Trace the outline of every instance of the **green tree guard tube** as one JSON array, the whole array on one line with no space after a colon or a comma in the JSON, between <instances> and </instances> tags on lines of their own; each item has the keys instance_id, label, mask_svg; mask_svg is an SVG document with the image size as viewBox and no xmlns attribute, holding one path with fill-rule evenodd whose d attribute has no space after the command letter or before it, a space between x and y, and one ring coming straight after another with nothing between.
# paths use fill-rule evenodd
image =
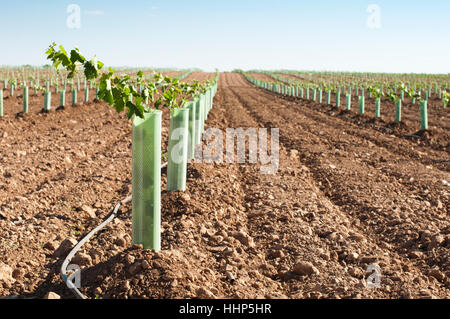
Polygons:
<instances>
[{"instance_id":1,"label":"green tree guard tube","mask_svg":"<svg viewBox=\"0 0 450 319\"><path fill-rule=\"evenodd\" d=\"M195 145L197 145L201 143L202 127L201 123L202 119L201 108L201 99L199 98L197 98L194 103L196 104L195 117L195 138L194 136Z\"/></svg>"},{"instance_id":2,"label":"green tree guard tube","mask_svg":"<svg viewBox=\"0 0 450 319\"><path fill-rule=\"evenodd\" d=\"M304 90L302 87L300 90L300 96L302 100L304 97Z\"/></svg>"},{"instance_id":3,"label":"green tree guard tube","mask_svg":"<svg viewBox=\"0 0 450 319\"><path fill-rule=\"evenodd\" d=\"M340 108L338 107L340 107L340 91L337 91L336 94L336 107Z\"/></svg>"},{"instance_id":4,"label":"green tree guard tube","mask_svg":"<svg viewBox=\"0 0 450 319\"><path fill-rule=\"evenodd\" d=\"M61 90L60 93L60 105L61 107L65 107L65 93L67 93L63 90Z\"/></svg>"},{"instance_id":5,"label":"green tree guard tube","mask_svg":"<svg viewBox=\"0 0 450 319\"><path fill-rule=\"evenodd\" d=\"M11 84L10 91L10 96L14 96L15 86L14 84Z\"/></svg>"},{"instance_id":6,"label":"green tree guard tube","mask_svg":"<svg viewBox=\"0 0 450 319\"><path fill-rule=\"evenodd\" d=\"M204 95L204 102L203 100L204 106L204 118L205 122L208 117L209 111L209 107L208 103L209 99L209 91L206 91Z\"/></svg>"},{"instance_id":7,"label":"green tree guard tube","mask_svg":"<svg viewBox=\"0 0 450 319\"><path fill-rule=\"evenodd\" d=\"M318 94L318 103L321 104L322 104L322 99L323 95L322 97L323 93L322 95L322 91L323 90L319 89Z\"/></svg>"},{"instance_id":8,"label":"green tree guard tube","mask_svg":"<svg viewBox=\"0 0 450 319\"><path fill-rule=\"evenodd\" d=\"M212 92L211 88L210 88L207 93L206 95L207 111L207 118L209 117L209 113L212 108L212 102L211 104L212 98Z\"/></svg>"},{"instance_id":9,"label":"green tree guard tube","mask_svg":"<svg viewBox=\"0 0 450 319\"><path fill-rule=\"evenodd\" d=\"M352 95L348 94L346 96L346 110L351 110L351 96Z\"/></svg>"},{"instance_id":10,"label":"green tree guard tube","mask_svg":"<svg viewBox=\"0 0 450 319\"><path fill-rule=\"evenodd\" d=\"M380 118L381 116L381 98L377 98L376 100L375 111L375 116L376 118Z\"/></svg>"},{"instance_id":11,"label":"green tree guard tube","mask_svg":"<svg viewBox=\"0 0 450 319\"><path fill-rule=\"evenodd\" d=\"M196 103L194 102L189 102L186 107L189 111L189 133L188 154L188 159L194 159L195 157L195 151L196 139L195 141L196 135L196 113L197 115L196 108Z\"/></svg>"},{"instance_id":12,"label":"green tree guard tube","mask_svg":"<svg viewBox=\"0 0 450 319\"><path fill-rule=\"evenodd\" d=\"M7 80L4 80L3 83L3 89L7 89Z\"/></svg>"},{"instance_id":13,"label":"green tree guard tube","mask_svg":"<svg viewBox=\"0 0 450 319\"><path fill-rule=\"evenodd\" d=\"M50 85L49 81L46 81L46 91L48 91L49 93L50 89Z\"/></svg>"},{"instance_id":14,"label":"green tree guard tube","mask_svg":"<svg viewBox=\"0 0 450 319\"><path fill-rule=\"evenodd\" d=\"M401 114L402 103L400 99L398 99L396 103L395 112L395 121L397 122L401 122L402 112Z\"/></svg>"},{"instance_id":15,"label":"green tree guard tube","mask_svg":"<svg viewBox=\"0 0 450 319\"><path fill-rule=\"evenodd\" d=\"M361 115L365 113L365 98L364 96L360 96L359 101L359 114L361 114Z\"/></svg>"},{"instance_id":16,"label":"green tree guard tube","mask_svg":"<svg viewBox=\"0 0 450 319\"><path fill-rule=\"evenodd\" d=\"M317 90L315 89L313 89L313 101L316 101L317 99Z\"/></svg>"},{"instance_id":17,"label":"green tree guard tube","mask_svg":"<svg viewBox=\"0 0 450 319\"><path fill-rule=\"evenodd\" d=\"M28 114L29 108L29 94L28 92L29 90L27 86L24 86L23 91L23 113Z\"/></svg>"},{"instance_id":18,"label":"green tree guard tube","mask_svg":"<svg viewBox=\"0 0 450 319\"><path fill-rule=\"evenodd\" d=\"M45 95L44 102L44 110L46 111L50 111L51 107L51 92L47 91L46 90L44 97Z\"/></svg>"},{"instance_id":19,"label":"green tree guard tube","mask_svg":"<svg viewBox=\"0 0 450 319\"><path fill-rule=\"evenodd\" d=\"M168 154L167 183L167 191L185 191L186 187L187 167L189 135L189 109L185 108L171 110L170 125L170 136L168 150Z\"/></svg>"},{"instance_id":20,"label":"green tree guard tube","mask_svg":"<svg viewBox=\"0 0 450 319\"><path fill-rule=\"evenodd\" d=\"M4 115L3 100L3 90L0 90L0 117L3 117Z\"/></svg>"},{"instance_id":21,"label":"green tree guard tube","mask_svg":"<svg viewBox=\"0 0 450 319\"><path fill-rule=\"evenodd\" d=\"M84 103L88 103L89 101L89 90L87 86L85 89L84 99Z\"/></svg>"},{"instance_id":22,"label":"green tree guard tube","mask_svg":"<svg viewBox=\"0 0 450 319\"><path fill-rule=\"evenodd\" d=\"M74 88L72 91L72 105L75 105L77 102L77 92Z\"/></svg>"},{"instance_id":23,"label":"green tree guard tube","mask_svg":"<svg viewBox=\"0 0 450 319\"><path fill-rule=\"evenodd\" d=\"M402 89L401 94L401 100L404 101L404 92Z\"/></svg>"},{"instance_id":24,"label":"green tree guard tube","mask_svg":"<svg viewBox=\"0 0 450 319\"><path fill-rule=\"evenodd\" d=\"M425 93L425 99L427 102L429 95L428 91L427 90Z\"/></svg>"},{"instance_id":25,"label":"green tree guard tube","mask_svg":"<svg viewBox=\"0 0 450 319\"><path fill-rule=\"evenodd\" d=\"M160 229L161 223L161 143L162 111L153 111L144 115L144 120L136 116L133 120L133 134L132 151L133 155L132 164L132 229L133 244L142 244L144 249L152 249L158 251L161 249Z\"/></svg>"},{"instance_id":26,"label":"green tree guard tube","mask_svg":"<svg viewBox=\"0 0 450 319\"><path fill-rule=\"evenodd\" d=\"M309 100L310 98L310 92L309 88L306 88L306 99Z\"/></svg>"},{"instance_id":27,"label":"green tree guard tube","mask_svg":"<svg viewBox=\"0 0 450 319\"><path fill-rule=\"evenodd\" d=\"M428 130L428 118L427 105L427 101L423 101L422 100L420 109L421 117L421 129L424 130Z\"/></svg>"},{"instance_id":28,"label":"green tree guard tube","mask_svg":"<svg viewBox=\"0 0 450 319\"><path fill-rule=\"evenodd\" d=\"M202 134L203 134L205 130L205 126L207 119L207 111L206 106L207 108L206 101L206 94L203 94L201 97L202 116Z\"/></svg>"},{"instance_id":29,"label":"green tree guard tube","mask_svg":"<svg viewBox=\"0 0 450 319\"><path fill-rule=\"evenodd\" d=\"M327 93L327 105L331 105L331 90L328 90Z\"/></svg>"}]
</instances>

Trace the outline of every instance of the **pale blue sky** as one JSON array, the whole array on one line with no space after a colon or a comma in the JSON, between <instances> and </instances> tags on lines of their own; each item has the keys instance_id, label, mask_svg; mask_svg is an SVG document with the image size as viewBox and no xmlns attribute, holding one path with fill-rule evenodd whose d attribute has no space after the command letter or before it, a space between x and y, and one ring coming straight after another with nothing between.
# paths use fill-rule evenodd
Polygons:
<instances>
[{"instance_id":1,"label":"pale blue sky","mask_svg":"<svg viewBox=\"0 0 450 319\"><path fill-rule=\"evenodd\" d=\"M415 0L345 0L337 1L327 0L305 1L279 0L177 1L141 0L117 1L95 0L49 1L26 0L22 1L2 1L0 15L0 26L2 33L0 56L0 65L37 64L46 64L44 51L52 41L63 44L67 49L77 45L87 56L95 54L108 65L123 66L176 67L180 68L199 67L205 70L230 70L235 68L250 69L340 70L347 71L408 72L450 73L450 17L450 0L419 1ZM68 4L80 5L81 11L81 29L71 29L66 26ZM381 10L381 29L370 29L366 24L369 14L365 11L370 4L377 4Z\"/></svg>"}]
</instances>

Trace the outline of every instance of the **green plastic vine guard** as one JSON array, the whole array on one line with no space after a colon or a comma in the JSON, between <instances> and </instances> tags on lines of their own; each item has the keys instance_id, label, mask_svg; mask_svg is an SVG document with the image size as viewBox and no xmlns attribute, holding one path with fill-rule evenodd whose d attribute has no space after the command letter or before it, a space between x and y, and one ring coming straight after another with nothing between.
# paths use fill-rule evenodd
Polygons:
<instances>
[{"instance_id":1,"label":"green plastic vine guard","mask_svg":"<svg viewBox=\"0 0 450 319\"><path fill-rule=\"evenodd\" d=\"M170 136L168 150L167 186L167 191L185 191L186 187L187 167L189 135L189 109L185 108L179 108L171 111L170 120Z\"/></svg>"},{"instance_id":2,"label":"green plastic vine guard","mask_svg":"<svg viewBox=\"0 0 450 319\"><path fill-rule=\"evenodd\" d=\"M310 98L310 92L309 88L306 88L306 99L309 100Z\"/></svg>"},{"instance_id":3,"label":"green plastic vine guard","mask_svg":"<svg viewBox=\"0 0 450 319\"><path fill-rule=\"evenodd\" d=\"M315 89L313 89L313 101L316 101L317 99L317 90Z\"/></svg>"},{"instance_id":4,"label":"green plastic vine guard","mask_svg":"<svg viewBox=\"0 0 450 319\"><path fill-rule=\"evenodd\" d=\"M339 109L340 105L340 92L339 89L336 93L336 107L338 107Z\"/></svg>"},{"instance_id":5,"label":"green plastic vine guard","mask_svg":"<svg viewBox=\"0 0 450 319\"><path fill-rule=\"evenodd\" d=\"M351 110L351 96L352 95L348 94L346 96L346 110Z\"/></svg>"},{"instance_id":6,"label":"green plastic vine guard","mask_svg":"<svg viewBox=\"0 0 450 319\"><path fill-rule=\"evenodd\" d=\"M28 114L29 108L29 90L27 86L24 86L23 89L23 112L24 114Z\"/></svg>"},{"instance_id":7,"label":"green plastic vine guard","mask_svg":"<svg viewBox=\"0 0 450 319\"><path fill-rule=\"evenodd\" d=\"M361 114L361 115L365 113L365 98L364 96L360 96L359 99L359 114Z\"/></svg>"},{"instance_id":8,"label":"green plastic vine guard","mask_svg":"<svg viewBox=\"0 0 450 319\"><path fill-rule=\"evenodd\" d=\"M86 86L85 90L84 99L84 103L88 103L89 101L89 90Z\"/></svg>"},{"instance_id":9,"label":"green plastic vine guard","mask_svg":"<svg viewBox=\"0 0 450 319\"><path fill-rule=\"evenodd\" d=\"M196 136L196 113L197 115L196 108L196 102L189 102L186 107L189 111L189 133L188 154L188 159L190 160L195 158L195 154Z\"/></svg>"},{"instance_id":10,"label":"green plastic vine guard","mask_svg":"<svg viewBox=\"0 0 450 319\"><path fill-rule=\"evenodd\" d=\"M75 105L77 102L77 92L74 88L72 91L72 105Z\"/></svg>"},{"instance_id":11,"label":"green plastic vine guard","mask_svg":"<svg viewBox=\"0 0 450 319\"><path fill-rule=\"evenodd\" d=\"M381 116L381 98L377 98L376 100L375 111L375 116L376 118L380 118Z\"/></svg>"},{"instance_id":12,"label":"green plastic vine guard","mask_svg":"<svg viewBox=\"0 0 450 319\"><path fill-rule=\"evenodd\" d=\"M3 100L3 90L0 90L0 117L3 117L4 115Z\"/></svg>"},{"instance_id":13,"label":"green plastic vine guard","mask_svg":"<svg viewBox=\"0 0 450 319\"><path fill-rule=\"evenodd\" d=\"M323 93L321 89L319 89L318 94L318 103L321 104L322 104L323 98Z\"/></svg>"},{"instance_id":14,"label":"green plastic vine guard","mask_svg":"<svg viewBox=\"0 0 450 319\"><path fill-rule=\"evenodd\" d=\"M3 80L3 89L7 89L7 80Z\"/></svg>"},{"instance_id":15,"label":"green plastic vine guard","mask_svg":"<svg viewBox=\"0 0 450 319\"><path fill-rule=\"evenodd\" d=\"M401 122L402 114L401 110L402 106L402 103L400 99L398 99L396 103L395 110L395 121L397 122Z\"/></svg>"},{"instance_id":16,"label":"green plastic vine guard","mask_svg":"<svg viewBox=\"0 0 450 319\"><path fill-rule=\"evenodd\" d=\"M61 90L60 93L60 105L61 107L65 107L65 92L66 94L65 90Z\"/></svg>"},{"instance_id":17,"label":"green plastic vine guard","mask_svg":"<svg viewBox=\"0 0 450 319\"><path fill-rule=\"evenodd\" d=\"M205 121L208 116L209 112L209 93L210 91L209 90L205 92L204 97L205 116Z\"/></svg>"},{"instance_id":18,"label":"green plastic vine guard","mask_svg":"<svg viewBox=\"0 0 450 319\"><path fill-rule=\"evenodd\" d=\"M211 87L210 103L210 111L213 107L213 103L215 94L214 91L214 87Z\"/></svg>"},{"instance_id":19,"label":"green plastic vine guard","mask_svg":"<svg viewBox=\"0 0 450 319\"><path fill-rule=\"evenodd\" d=\"M300 96L302 100L304 97L304 90L302 87L300 90Z\"/></svg>"},{"instance_id":20,"label":"green plastic vine guard","mask_svg":"<svg viewBox=\"0 0 450 319\"><path fill-rule=\"evenodd\" d=\"M200 94L200 107L201 111L200 112L201 116L200 125L201 129L200 130L200 143L201 141L202 135L204 131L205 124L206 118L206 97L203 93L201 96Z\"/></svg>"},{"instance_id":21,"label":"green plastic vine guard","mask_svg":"<svg viewBox=\"0 0 450 319\"><path fill-rule=\"evenodd\" d=\"M424 130L428 130L428 118L427 105L427 101L422 101L421 104L420 108L421 120L421 129Z\"/></svg>"},{"instance_id":22,"label":"green plastic vine guard","mask_svg":"<svg viewBox=\"0 0 450 319\"><path fill-rule=\"evenodd\" d=\"M327 93L327 105L331 105L331 90L328 90Z\"/></svg>"},{"instance_id":23,"label":"green plastic vine guard","mask_svg":"<svg viewBox=\"0 0 450 319\"><path fill-rule=\"evenodd\" d=\"M14 96L15 86L14 84L11 84L10 91L10 96Z\"/></svg>"},{"instance_id":24,"label":"green plastic vine guard","mask_svg":"<svg viewBox=\"0 0 450 319\"><path fill-rule=\"evenodd\" d=\"M207 118L208 118L210 110L212 109L212 89L209 89L206 96L207 110Z\"/></svg>"},{"instance_id":25,"label":"green plastic vine guard","mask_svg":"<svg viewBox=\"0 0 450 319\"><path fill-rule=\"evenodd\" d=\"M46 111L50 111L51 109L51 97L52 93L48 91L45 92L44 106L44 110Z\"/></svg>"},{"instance_id":26,"label":"green plastic vine guard","mask_svg":"<svg viewBox=\"0 0 450 319\"><path fill-rule=\"evenodd\" d=\"M202 116L201 103L201 99L199 98L197 98L194 102L196 106L195 115L195 138L194 136L195 145L197 145L201 143L202 126L201 124Z\"/></svg>"},{"instance_id":27,"label":"green plastic vine guard","mask_svg":"<svg viewBox=\"0 0 450 319\"><path fill-rule=\"evenodd\" d=\"M162 112L157 110L144 114L144 119L137 117L133 118L132 149L133 156L132 163L132 235L134 244L142 244L144 249L152 249L160 252L161 247L161 142Z\"/></svg>"}]
</instances>

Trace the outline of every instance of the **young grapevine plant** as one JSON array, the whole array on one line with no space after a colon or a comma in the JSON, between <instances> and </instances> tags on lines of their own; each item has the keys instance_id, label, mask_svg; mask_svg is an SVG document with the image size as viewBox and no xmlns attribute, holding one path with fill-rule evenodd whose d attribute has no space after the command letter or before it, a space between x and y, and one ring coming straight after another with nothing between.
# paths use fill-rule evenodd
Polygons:
<instances>
[{"instance_id":1,"label":"young grapevine plant","mask_svg":"<svg viewBox=\"0 0 450 319\"><path fill-rule=\"evenodd\" d=\"M155 74L150 82L144 78L143 70L138 72L136 78L132 79L129 75L117 75L114 69L109 68L107 72L100 74L104 64L95 57L88 61L77 48L73 49L69 55L62 45L57 48L54 42L47 51L47 58L52 61L58 73L62 66L68 73L66 77L73 80L80 70L83 69L86 80L94 82L99 81L99 90L98 95L99 99L103 100L116 109L119 114L126 109L128 118L135 116L144 118L144 113L150 111L149 102L151 102L156 110L165 107L172 109L181 107L187 102L186 95L192 94L197 95L206 92L210 86L217 80L209 81L202 85L198 83L193 85L180 82L180 80L176 78L165 77L159 73ZM142 88L138 91L136 87Z\"/></svg>"}]
</instances>

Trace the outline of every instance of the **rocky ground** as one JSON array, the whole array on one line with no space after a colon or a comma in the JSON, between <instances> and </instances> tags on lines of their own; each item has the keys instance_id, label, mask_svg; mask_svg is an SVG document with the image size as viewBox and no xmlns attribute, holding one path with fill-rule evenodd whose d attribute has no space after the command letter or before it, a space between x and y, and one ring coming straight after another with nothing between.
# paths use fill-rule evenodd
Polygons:
<instances>
[{"instance_id":1,"label":"rocky ground","mask_svg":"<svg viewBox=\"0 0 450 319\"><path fill-rule=\"evenodd\" d=\"M280 168L276 175L262 175L259 164L191 163L188 170L188 190L184 193L162 193L163 252L156 253L131 244L131 205L125 206L117 219L88 243L72 262L82 266L82 292L90 298L448 298L450 294L449 160L448 149L439 140L409 139L399 132L387 132L350 114L342 114L328 107L277 95L254 87L239 74L223 73L220 79L218 92L206 126L212 128L280 128ZM18 295L29 298L74 298L58 277L61 263L72 246L111 212L114 205L131 193L131 124L102 103L93 103L52 113L0 120L0 227L1 231L0 260L0 296ZM378 264L381 272L381 288L369 289L366 283L367 267ZM165 114L163 136L167 139L168 115ZM436 133L448 139L448 130ZM204 75L191 75L190 80Z\"/></svg>"}]
</instances>

